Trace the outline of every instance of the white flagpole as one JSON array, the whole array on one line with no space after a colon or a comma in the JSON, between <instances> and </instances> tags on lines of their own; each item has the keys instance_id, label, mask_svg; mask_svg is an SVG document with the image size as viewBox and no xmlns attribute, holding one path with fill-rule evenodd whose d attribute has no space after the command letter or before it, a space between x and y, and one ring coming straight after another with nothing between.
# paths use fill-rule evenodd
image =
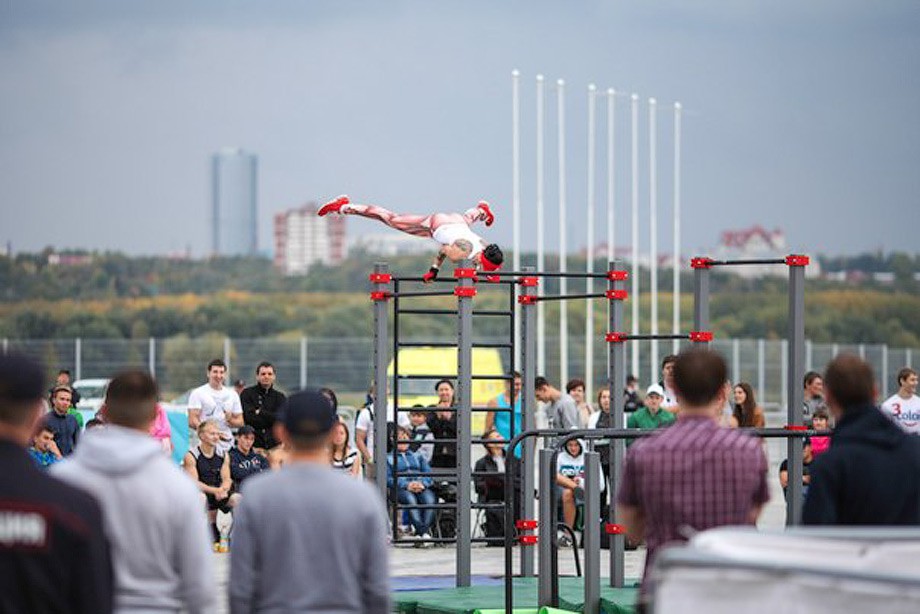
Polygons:
<instances>
[{"instance_id":1,"label":"white flagpole","mask_svg":"<svg viewBox=\"0 0 920 614\"><path fill-rule=\"evenodd\" d=\"M639 291L638 236L638 104L639 98L638 94L631 94L631 160L632 164L631 175L631 218L632 268L631 275L632 279L630 299L632 308L631 319L631 333L636 336L639 332L639 306L640 296ZM632 354L632 373L639 378L640 346L635 341L631 344Z\"/></svg>"},{"instance_id":2,"label":"white flagpole","mask_svg":"<svg viewBox=\"0 0 920 614\"><path fill-rule=\"evenodd\" d=\"M520 164L520 74L518 70L512 70L512 206L513 228L513 270L520 271L521 255L520 237L521 233L520 208L521 175ZM519 309L515 304L514 333L514 339L520 339L520 326ZM518 356L513 356L512 360L515 365L519 365Z\"/></svg>"},{"instance_id":3,"label":"white flagpole","mask_svg":"<svg viewBox=\"0 0 920 614\"><path fill-rule=\"evenodd\" d=\"M536 176L537 234L537 271L545 271L545 242L544 202L544 75L536 75L536 119L537 123L536 148ZM546 364L545 319L545 308L543 302L537 302L537 370L540 375L545 374ZM542 279L538 287L538 295L542 296L545 291L545 284Z\"/></svg>"},{"instance_id":4,"label":"white flagpole","mask_svg":"<svg viewBox=\"0 0 920 614\"><path fill-rule=\"evenodd\" d=\"M658 334L658 285L657 281L658 265L657 230L657 134L657 101L653 98L649 98L649 175L650 243L649 247L650 253L650 333L654 335ZM658 361L658 341L653 339L650 344L650 382L655 381L658 373L657 365Z\"/></svg>"},{"instance_id":5,"label":"white flagpole","mask_svg":"<svg viewBox=\"0 0 920 614\"><path fill-rule=\"evenodd\" d=\"M587 212L586 270L589 275L594 272L593 250L594 244L595 200L595 162L596 100L597 93L595 84L588 84L587 178ZM593 359L594 337L594 302L591 298L586 302L585 337L585 371L584 375L586 400L591 400L593 391ZM586 293L593 293L593 281L592 277L586 277Z\"/></svg>"},{"instance_id":6,"label":"white flagpole","mask_svg":"<svg viewBox=\"0 0 920 614\"><path fill-rule=\"evenodd\" d=\"M564 80L558 79L557 84L558 140L558 165L559 179L558 183L559 195L559 272L567 272L566 187L565 158L565 110L564 95L565 85ZM568 346L567 305L566 300L561 300L559 308L559 323L560 339L559 344L560 366L560 386L564 386L568 379ZM560 295L565 295L567 291L566 277L560 277L559 289Z\"/></svg>"},{"instance_id":7,"label":"white flagpole","mask_svg":"<svg viewBox=\"0 0 920 614\"><path fill-rule=\"evenodd\" d=\"M681 247L680 236L680 210L681 204L680 200L681 174L681 120L682 106L680 102L675 102L674 107L674 183L673 206L674 210L673 231L673 317L672 328L673 334L680 334L681 319L680 315L680 280L681 264L680 251ZM677 354L679 350L679 341L675 339L672 343L672 353Z\"/></svg>"}]
</instances>

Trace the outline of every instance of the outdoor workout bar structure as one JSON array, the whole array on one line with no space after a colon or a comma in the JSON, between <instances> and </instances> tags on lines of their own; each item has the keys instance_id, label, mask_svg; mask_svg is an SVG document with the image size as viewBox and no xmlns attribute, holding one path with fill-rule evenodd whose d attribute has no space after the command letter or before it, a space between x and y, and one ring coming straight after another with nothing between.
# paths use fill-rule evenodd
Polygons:
<instances>
[{"instance_id":1,"label":"outdoor workout bar structure","mask_svg":"<svg viewBox=\"0 0 920 614\"><path fill-rule=\"evenodd\" d=\"M511 349L511 370L519 359L524 386L531 385L537 374L537 319L535 306L546 300L607 298L608 302L607 363L613 421L611 429L580 431L535 430L535 399L531 393L521 392L522 432L510 439L505 479L505 517L506 585L509 592L513 573L510 552L515 540L521 545L520 576L534 576L534 551L526 546L541 544L541 560L554 561L555 510L548 507L553 496L541 498L541 522L554 528L550 540L523 533L537 527L532 497L521 496L520 520L514 524L513 492L517 467L513 449L522 442L520 491L525 494L534 492L534 437L591 435L587 439L611 438L609 489L612 498L618 487L618 472L625 454L624 438L645 435L642 431L625 430L623 406L613 402L615 391L625 390L625 341L671 339L707 344L714 338L709 329L710 271L715 266L782 264L789 266L789 324L788 331L787 424L785 429L760 429L756 434L766 437L788 437L789 476L802 476L802 450L796 439L808 433L802 423L802 389L796 384L804 369L804 268L809 262L808 256L790 255L783 259L751 259L736 261L721 261L703 257L690 259L694 275L694 330L685 334L632 334L624 332L623 301L629 297L624 284L630 275L619 267L619 261L609 261L607 271L595 273L523 271L501 271L489 273L497 282L480 279L468 260L455 269L455 279L438 279L438 283L457 283L452 291L399 291L399 282L421 282L421 277L393 277L385 264L378 263L370 277L373 287L375 342L374 346L376 406L386 407L376 399L386 398L389 351L388 330L388 302L393 299L395 315L394 329L394 412L407 411L411 408L398 407L398 384L401 379L434 379L445 375L400 375L398 368L399 347L458 347L457 383L454 410L457 414L457 439L440 441L457 443L457 504L420 505L416 508L456 508L457 544L471 544L470 446L473 442L470 420L473 411L504 411L500 408L472 408L471 385L475 379L511 379L511 375L489 376L472 374L472 315L489 315L510 317L511 342L487 345ZM457 315L458 343L399 342L399 313ZM606 292L553 296L537 295L540 277L568 277L606 279L609 283ZM623 587L624 539L616 517L614 504L610 506L610 586ZM473 310L472 299L478 294L473 282L508 285L510 310ZM375 441L376 486L387 499L386 453L388 431L375 420ZM399 306L399 299L424 296L456 296L458 309L406 309ZM788 488L787 525L800 525L802 496L801 480L790 479ZM456 586L470 586L470 549L457 547ZM549 605L554 595L540 574L540 605ZM520 349L515 343L515 294L520 308ZM586 550L586 569L593 569L600 555ZM541 493L553 484L541 467ZM512 402L510 426L513 434L516 428ZM523 534L514 537L512 529L517 528ZM445 537L431 541L455 541Z\"/></svg>"}]
</instances>

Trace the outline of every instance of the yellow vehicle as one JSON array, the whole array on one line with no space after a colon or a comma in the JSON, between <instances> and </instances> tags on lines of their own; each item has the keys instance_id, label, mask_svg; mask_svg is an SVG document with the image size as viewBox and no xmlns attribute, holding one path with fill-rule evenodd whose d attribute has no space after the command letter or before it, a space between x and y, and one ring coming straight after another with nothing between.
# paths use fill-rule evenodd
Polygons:
<instances>
[{"instance_id":1,"label":"yellow vehicle","mask_svg":"<svg viewBox=\"0 0 920 614\"><path fill-rule=\"evenodd\" d=\"M412 347L399 349L399 375L410 375L443 374L456 385L457 361L457 350L453 348L423 347ZM440 378L424 379L400 379L398 388L398 407L410 407L415 405L432 406L439 401L434 387ZM505 375L499 350L494 348L472 348L472 375ZM473 379L472 384L472 406L485 407L487 403L505 390L505 379L487 380ZM485 423L485 412L474 412L472 416L472 432L476 434L481 433ZM393 386L394 362L390 361L387 372L391 395L395 390Z\"/></svg>"}]
</instances>

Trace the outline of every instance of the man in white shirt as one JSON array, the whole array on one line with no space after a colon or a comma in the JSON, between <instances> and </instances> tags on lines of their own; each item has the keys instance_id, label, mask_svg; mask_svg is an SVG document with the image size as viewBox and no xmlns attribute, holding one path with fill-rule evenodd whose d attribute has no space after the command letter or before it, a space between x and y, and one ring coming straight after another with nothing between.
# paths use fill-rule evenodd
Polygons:
<instances>
[{"instance_id":1,"label":"man in white shirt","mask_svg":"<svg viewBox=\"0 0 920 614\"><path fill-rule=\"evenodd\" d=\"M318 212L319 217L331 213L356 215L377 220L394 229L416 236L434 239L441 247L428 272L423 277L424 283L431 283L437 276L441 265L446 258L456 263L466 259L472 260L475 268L488 272L498 270L503 262L502 250L495 244L489 244L470 229L470 225L481 220L490 227L495 219L487 201L483 201L463 213L436 213L428 215L398 214L377 205L352 204L348 196L343 195L325 204Z\"/></svg>"},{"instance_id":2,"label":"man in white shirt","mask_svg":"<svg viewBox=\"0 0 920 614\"><path fill-rule=\"evenodd\" d=\"M188 417L189 427L192 432L196 431L201 422L208 420L215 420L219 426L220 438L217 447L223 456L233 445L233 436L231 428L237 428L243 426L244 422L242 408L239 396L233 388L225 387L223 383L226 375L226 364L220 359L215 359L208 363L207 374L208 382L192 391L189 397L188 406Z\"/></svg>"},{"instance_id":3,"label":"man in white shirt","mask_svg":"<svg viewBox=\"0 0 920 614\"><path fill-rule=\"evenodd\" d=\"M897 393L886 400L881 406L882 411L905 431L909 433L920 434L920 397L916 394L918 383L918 372L906 366L899 371L898 378L899 389Z\"/></svg>"},{"instance_id":4,"label":"man in white shirt","mask_svg":"<svg viewBox=\"0 0 920 614\"><path fill-rule=\"evenodd\" d=\"M660 407L676 414L679 410L674 384L673 369L677 359L677 355L668 355L663 358L661 367L662 379L660 383L664 393L664 396Z\"/></svg>"}]
</instances>

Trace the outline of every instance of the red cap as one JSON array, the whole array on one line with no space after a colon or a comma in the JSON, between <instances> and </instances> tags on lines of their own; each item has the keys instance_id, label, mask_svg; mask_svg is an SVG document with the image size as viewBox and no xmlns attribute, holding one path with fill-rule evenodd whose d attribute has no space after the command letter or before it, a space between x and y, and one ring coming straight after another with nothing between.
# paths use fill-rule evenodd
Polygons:
<instances>
[{"instance_id":1,"label":"red cap","mask_svg":"<svg viewBox=\"0 0 920 614\"><path fill-rule=\"evenodd\" d=\"M483 270L488 272L491 271L495 271L501 268L501 264L495 264L490 261L480 252L479 258L480 264Z\"/></svg>"}]
</instances>

